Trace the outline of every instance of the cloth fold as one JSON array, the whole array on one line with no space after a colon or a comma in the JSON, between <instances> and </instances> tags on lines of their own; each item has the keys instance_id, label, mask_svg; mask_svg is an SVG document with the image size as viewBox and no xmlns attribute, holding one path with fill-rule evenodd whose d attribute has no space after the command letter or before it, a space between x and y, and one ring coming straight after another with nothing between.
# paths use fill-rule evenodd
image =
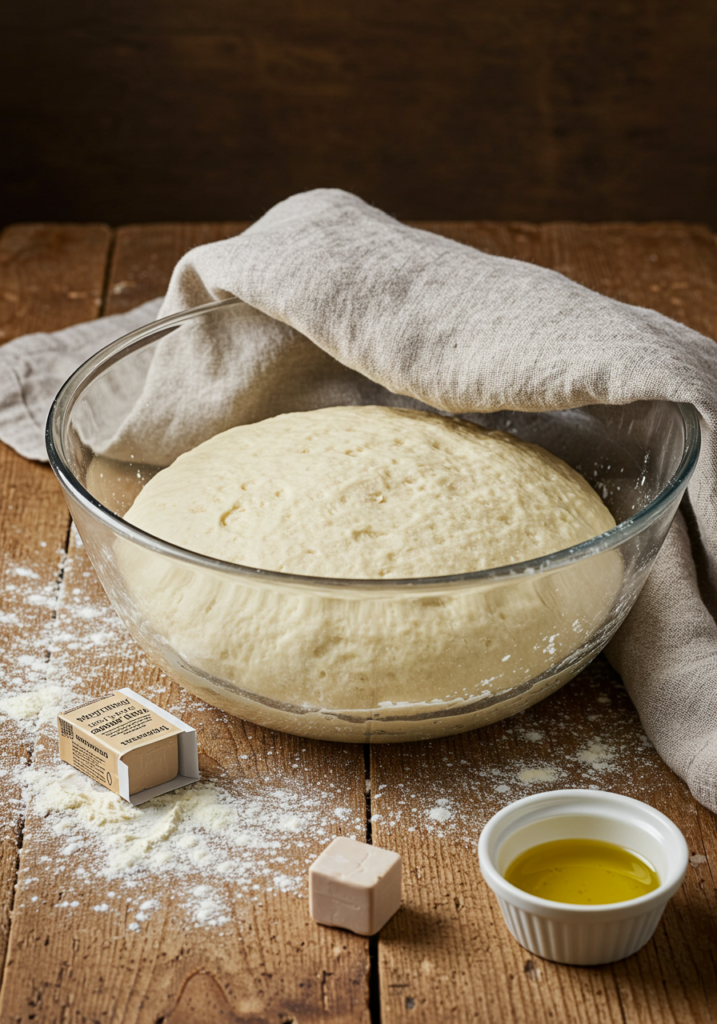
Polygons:
<instances>
[{"instance_id":1,"label":"cloth fold","mask_svg":"<svg viewBox=\"0 0 717 1024\"><path fill-rule=\"evenodd\" d=\"M51 404L64 381L88 358L110 342L154 320L160 312L162 299L158 297L126 313L109 316L78 324L56 332L39 332L19 337L0 347L0 439L24 457L38 461L47 461L45 442L45 425Z\"/></svg>"},{"instance_id":2,"label":"cloth fold","mask_svg":"<svg viewBox=\"0 0 717 1024\"><path fill-rule=\"evenodd\" d=\"M689 489L689 531L682 516L677 521L633 610L607 649L608 657L622 675L648 734L665 761L686 780L696 798L717 812L717 625L709 609L717 607L717 347L710 339L654 311L616 302L542 267L486 254L435 234L409 228L351 195L337 190L315 190L281 202L240 236L194 249L177 264L160 315L221 299L238 296L236 327L242 337L242 359L230 358L223 335L201 334L190 324L159 342L140 401L108 443L107 454L119 455L151 436L162 443L165 464L187 447L187 425L193 423L193 396L215 395L212 413L196 419L196 443L219 429L286 410L353 401L407 404L454 413L531 412L656 399L693 403L700 414L704 447ZM43 416L63 378L94 349L150 319L159 309L156 301L129 313L47 335L29 335L0 350L0 438L30 458L41 458Z\"/></svg>"}]
</instances>

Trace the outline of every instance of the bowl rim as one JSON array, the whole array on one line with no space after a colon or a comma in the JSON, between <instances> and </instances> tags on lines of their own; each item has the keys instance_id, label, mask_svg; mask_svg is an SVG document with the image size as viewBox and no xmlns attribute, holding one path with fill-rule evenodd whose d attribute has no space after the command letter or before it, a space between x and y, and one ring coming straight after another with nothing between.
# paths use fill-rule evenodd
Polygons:
<instances>
[{"instance_id":1,"label":"bowl rim","mask_svg":"<svg viewBox=\"0 0 717 1024\"><path fill-rule=\"evenodd\" d=\"M606 790L592 789L561 789L534 794L511 802L491 817L481 832L478 845L479 867L486 883L498 897L526 912L563 921L592 919L596 921L618 920L639 915L669 900L682 884L688 867L689 848L682 832L672 820L652 805L628 796ZM508 882L496 864L492 845L500 839L501 827L512 824L520 829L523 817L530 818L532 812L545 805L544 819L574 816L577 806L584 810L585 804L594 805L598 815L636 824L655 835L659 833L659 840L669 851L669 869L657 888L641 896L619 902L598 904L577 904L545 899L527 892Z\"/></svg>"},{"instance_id":2,"label":"bowl rim","mask_svg":"<svg viewBox=\"0 0 717 1024\"><path fill-rule=\"evenodd\" d=\"M172 332L179 324L224 307L243 303L238 297L208 303L153 321L109 343L82 363L62 385L51 406L46 423L45 436L49 463L64 489L94 518L100 520L115 533L156 553L216 572L254 579L314 588L377 589L386 592L490 583L546 574L618 547L647 528L662 515L664 508L682 494L695 468L701 447L701 433L698 413L691 403L663 401L676 407L682 417L684 436L682 456L673 476L663 488L644 508L609 530L576 545L530 560L473 572L433 577L375 579L320 577L282 572L241 565L197 553L160 539L123 519L92 496L73 474L65 460L60 427L63 420L81 394L94 379L123 357Z\"/></svg>"}]
</instances>

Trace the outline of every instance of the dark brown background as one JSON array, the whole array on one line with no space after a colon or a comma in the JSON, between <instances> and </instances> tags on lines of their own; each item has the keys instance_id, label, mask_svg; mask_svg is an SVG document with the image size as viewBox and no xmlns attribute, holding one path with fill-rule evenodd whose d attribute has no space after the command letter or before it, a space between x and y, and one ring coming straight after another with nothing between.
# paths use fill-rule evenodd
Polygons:
<instances>
[{"instance_id":1,"label":"dark brown background","mask_svg":"<svg viewBox=\"0 0 717 1024\"><path fill-rule=\"evenodd\" d=\"M580 219L676 219L717 223L717 5L713 0L231 0L5 0L0 9L0 224L20 220L101 220L110 222L252 218L293 191L328 185L348 188L403 218Z\"/></svg>"}]
</instances>

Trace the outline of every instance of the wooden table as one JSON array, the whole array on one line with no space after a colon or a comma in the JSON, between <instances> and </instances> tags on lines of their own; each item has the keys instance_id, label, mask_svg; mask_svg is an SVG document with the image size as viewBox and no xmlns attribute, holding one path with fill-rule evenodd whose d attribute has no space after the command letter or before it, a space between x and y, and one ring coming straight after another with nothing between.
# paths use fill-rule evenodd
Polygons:
<instances>
[{"instance_id":1,"label":"wooden table","mask_svg":"<svg viewBox=\"0 0 717 1024\"><path fill-rule=\"evenodd\" d=\"M621 681L600 658L561 692L514 719L452 739L369 749L307 741L253 727L191 700L186 718L200 730L201 770L208 779L223 773L233 787L276 787L298 763L325 805L331 835L342 832L341 807L365 823L372 842L401 852L405 862L404 907L374 941L313 925L301 892L262 892L254 902L237 896L223 934L188 921L180 901L163 901L143 928L131 932L121 915L92 911L103 892L82 890L76 872L90 854L80 848L64 870L31 812L24 821L12 775L4 776L5 827L0 858L0 942L4 967L0 1004L1 1024L67 1022L167 1024L357 1022L615 1022L705 1022L717 1019L717 830L715 817L698 805L646 742ZM482 825L497 808L521 795L559 786L593 785L641 797L671 816L685 833L692 857L686 882L669 906L652 942L629 960L592 970L556 965L527 954L508 934L477 866L476 845ZM172 265L191 246L234 234L242 223L127 226L114 231L104 225L17 225L0 236L0 340L122 311L164 291ZM547 265L619 299L655 308L717 337L717 249L708 229L678 224L601 224L434 223L422 225L486 250ZM58 600L24 605L17 623L3 626L4 669L11 675L22 670L11 652L41 637L53 615L61 627L71 595L105 609L106 600L70 525L68 513L52 471L0 446L1 526L4 581L21 565ZM160 677L117 623L100 655L80 644L46 656L69 659L89 696L123 684L157 694L170 706L182 698L177 685ZM34 740L9 720L4 721L0 765L9 769L21 759L46 764L57 739L51 732ZM324 843L313 841L300 851L287 844L287 871L302 872ZM141 890L150 897L159 884L149 877ZM8 612L18 611L12 592L4 591Z\"/></svg>"}]
</instances>

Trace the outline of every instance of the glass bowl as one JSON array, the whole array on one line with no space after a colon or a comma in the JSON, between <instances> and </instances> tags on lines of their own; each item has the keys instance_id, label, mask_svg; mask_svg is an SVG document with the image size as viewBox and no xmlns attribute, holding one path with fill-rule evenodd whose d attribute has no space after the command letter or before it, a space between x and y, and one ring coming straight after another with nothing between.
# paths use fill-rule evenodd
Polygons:
<instances>
[{"instance_id":1,"label":"glass bowl","mask_svg":"<svg viewBox=\"0 0 717 1024\"><path fill-rule=\"evenodd\" d=\"M406 741L448 735L488 724L527 708L569 681L605 646L631 609L656 557L697 460L700 444L699 420L693 406L657 401L536 413L503 412L465 417L486 427L505 430L551 451L584 475L611 509L618 526L595 538L539 559L478 572L428 579L347 580L299 576L241 566L196 554L150 535L121 518L146 482L168 462L150 443L139 443L119 454L108 445L130 413L152 413L145 385L149 377L157 387L157 366L185 339L220 338L224 353L242 344L242 302L228 299L156 321L109 345L82 365L61 388L46 424L48 454L81 537L113 606L147 655L192 693L227 712L274 729L328 740L362 742ZM197 387L192 401L198 413L190 424L178 393L175 423L167 425L178 455L216 432L212 394ZM336 404L330 389L308 397L305 409ZM383 400L390 404L421 408L417 402L384 392ZM254 420L249 406L232 410L233 424Z\"/></svg>"}]
</instances>

